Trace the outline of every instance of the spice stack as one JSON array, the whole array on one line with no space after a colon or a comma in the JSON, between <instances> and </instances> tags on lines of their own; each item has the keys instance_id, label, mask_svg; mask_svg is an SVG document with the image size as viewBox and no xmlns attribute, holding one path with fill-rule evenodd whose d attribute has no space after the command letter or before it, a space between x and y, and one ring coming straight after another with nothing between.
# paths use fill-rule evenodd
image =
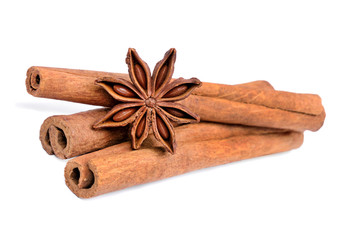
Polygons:
<instances>
[{"instance_id":1,"label":"spice stack","mask_svg":"<svg viewBox=\"0 0 360 240\"><path fill-rule=\"evenodd\" d=\"M199 169L264 155L291 150L300 146L303 140L303 130L317 131L322 125L325 118L325 112L318 95L310 94L300 94L274 90L267 81L257 81L233 86L229 85L200 82L197 78L185 79L172 79L176 54L176 49L170 49L155 67L151 76L147 65L134 49L129 49L126 61L129 67L129 75L94 71L39 67L31 67L27 73L26 83L27 91L33 96L57 99L106 107L70 115L52 116L45 120L40 131L40 140L47 153L64 159L79 156L67 162L65 170L66 185L79 197L87 198L139 184L154 181Z\"/></svg>"}]
</instances>

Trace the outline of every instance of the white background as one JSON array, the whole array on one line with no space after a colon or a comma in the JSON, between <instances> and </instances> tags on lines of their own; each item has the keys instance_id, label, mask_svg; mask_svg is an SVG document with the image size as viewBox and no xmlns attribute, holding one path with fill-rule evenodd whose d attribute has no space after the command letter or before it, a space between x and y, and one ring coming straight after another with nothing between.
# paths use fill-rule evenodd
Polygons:
<instances>
[{"instance_id":1,"label":"white background","mask_svg":"<svg viewBox=\"0 0 360 240\"><path fill-rule=\"evenodd\" d=\"M360 22L360 1L210 1L198 2L193 0L174 3L167 1L134 1L130 3L111 1L0 1L1 116L0 205L0 239L360 239L360 171L359 142ZM233 84L263 79L269 81L276 89L304 93L318 93L322 98L327 114L323 128L316 133L306 132L304 144L301 148L290 152L263 157L198 171L158 182L135 187L87 200L78 199L65 185L63 172L66 162L45 154L38 139L40 125L46 117L56 114L69 114L93 108L89 106L33 97L27 94L25 87L26 69L32 65L120 72L127 72L125 58L128 47L135 47L151 69L170 47L175 47L178 52L174 77L197 77L203 81Z\"/></svg>"}]
</instances>

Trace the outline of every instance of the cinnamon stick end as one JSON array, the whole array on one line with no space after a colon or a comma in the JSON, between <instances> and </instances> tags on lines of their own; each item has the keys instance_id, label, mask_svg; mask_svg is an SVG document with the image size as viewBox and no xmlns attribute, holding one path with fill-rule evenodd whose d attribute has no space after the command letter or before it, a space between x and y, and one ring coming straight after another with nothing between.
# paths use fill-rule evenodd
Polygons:
<instances>
[{"instance_id":1,"label":"cinnamon stick end","mask_svg":"<svg viewBox=\"0 0 360 240\"><path fill-rule=\"evenodd\" d=\"M50 126L48 133L53 152L59 158L63 159L67 159L69 157L67 156L66 156L68 145L68 139L63 130L54 126Z\"/></svg>"},{"instance_id":2,"label":"cinnamon stick end","mask_svg":"<svg viewBox=\"0 0 360 240\"><path fill-rule=\"evenodd\" d=\"M34 67L30 67L27 71L26 84L26 88L28 93L34 96L36 96L36 92L40 86L41 80L42 77L38 68L33 66Z\"/></svg>"},{"instance_id":3,"label":"cinnamon stick end","mask_svg":"<svg viewBox=\"0 0 360 240\"><path fill-rule=\"evenodd\" d=\"M50 127L53 123L53 119L50 117L44 121L42 125L41 125L39 138L43 148L49 155L53 155L54 153L50 142L49 129Z\"/></svg>"},{"instance_id":4,"label":"cinnamon stick end","mask_svg":"<svg viewBox=\"0 0 360 240\"><path fill-rule=\"evenodd\" d=\"M89 198L95 196L96 187L94 186L96 185L95 180L94 174L86 164L86 166L82 166L82 164L74 161L69 161L66 166L65 169L64 173L65 177L65 182L68 187L74 194L80 198Z\"/></svg>"},{"instance_id":5,"label":"cinnamon stick end","mask_svg":"<svg viewBox=\"0 0 360 240\"><path fill-rule=\"evenodd\" d=\"M309 130L313 132L315 132L319 130L324 124L326 116L326 113L324 109L323 110L320 115L315 116L314 121L314 127L310 129Z\"/></svg>"}]
</instances>

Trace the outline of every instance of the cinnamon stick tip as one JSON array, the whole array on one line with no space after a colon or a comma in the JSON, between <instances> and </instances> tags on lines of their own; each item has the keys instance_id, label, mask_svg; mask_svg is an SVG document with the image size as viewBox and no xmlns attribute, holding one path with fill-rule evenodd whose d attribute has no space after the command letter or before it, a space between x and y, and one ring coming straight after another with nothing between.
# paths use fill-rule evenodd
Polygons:
<instances>
[{"instance_id":1,"label":"cinnamon stick tip","mask_svg":"<svg viewBox=\"0 0 360 240\"><path fill-rule=\"evenodd\" d=\"M67 153L67 151L69 147L68 143L69 141L68 137L63 129L53 125L51 126L50 126L48 131L49 133L50 142L54 153L58 158L62 159L66 159L68 158Z\"/></svg>"},{"instance_id":2,"label":"cinnamon stick tip","mask_svg":"<svg viewBox=\"0 0 360 240\"><path fill-rule=\"evenodd\" d=\"M65 182L68 187L74 194L80 198L89 198L95 196L96 187L94 186L96 185L95 176L92 170L87 166L85 167L80 164L77 163L72 161L69 161L66 166L64 170Z\"/></svg>"},{"instance_id":3,"label":"cinnamon stick tip","mask_svg":"<svg viewBox=\"0 0 360 240\"><path fill-rule=\"evenodd\" d=\"M34 95L34 94L40 86L41 78L40 72L37 67L33 66L27 70L26 78L25 82L27 91L29 94Z\"/></svg>"},{"instance_id":4,"label":"cinnamon stick tip","mask_svg":"<svg viewBox=\"0 0 360 240\"><path fill-rule=\"evenodd\" d=\"M43 148L49 155L53 155L54 154L50 141L49 131L50 125L51 127L53 123L53 119L52 117L48 117L43 123L41 126L40 131L39 138Z\"/></svg>"}]
</instances>

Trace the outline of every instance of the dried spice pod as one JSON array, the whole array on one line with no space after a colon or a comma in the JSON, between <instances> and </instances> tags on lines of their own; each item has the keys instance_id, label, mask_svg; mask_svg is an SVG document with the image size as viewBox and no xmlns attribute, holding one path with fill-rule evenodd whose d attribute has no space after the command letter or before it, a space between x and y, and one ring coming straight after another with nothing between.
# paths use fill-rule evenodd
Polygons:
<instances>
[{"instance_id":1,"label":"dried spice pod","mask_svg":"<svg viewBox=\"0 0 360 240\"><path fill-rule=\"evenodd\" d=\"M96 123L94 124L94 128L114 127L124 126L128 124L132 124L131 130L132 146L135 150L139 148L148 135L151 126L156 137L170 153L174 153L176 148L175 134L172 124L169 119L178 123L188 123L199 122L199 117L188 109L179 104L166 105L166 102L173 102L182 100L189 96L193 90L202 84L197 78L185 79L181 78L171 81L176 57L176 49L170 49L156 66L152 76L150 76L150 70L148 66L140 57L135 49L130 48L127 55L126 62L129 68L130 82L125 79L117 78L103 78L96 80L97 84L102 87L119 103L107 114ZM161 108L164 104L168 108ZM167 113L166 109L173 110Z\"/></svg>"},{"instance_id":2,"label":"dried spice pod","mask_svg":"<svg viewBox=\"0 0 360 240\"><path fill-rule=\"evenodd\" d=\"M152 84L152 88L153 88L155 92L155 96L162 91L162 90L168 83L170 81L174 71L174 66L176 59L176 50L173 48L166 52L164 58L156 64L152 76L153 81Z\"/></svg>"},{"instance_id":3,"label":"dried spice pod","mask_svg":"<svg viewBox=\"0 0 360 240\"><path fill-rule=\"evenodd\" d=\"M167 117L167 116L162 113L159 109L155 109L152 116L152 122L153 132L156 139L164 145L166 149L169 149L169 152L174 153L176 148L175 133L174 129L172 126L172 124Z\"/></svg>"}]
</instances>

